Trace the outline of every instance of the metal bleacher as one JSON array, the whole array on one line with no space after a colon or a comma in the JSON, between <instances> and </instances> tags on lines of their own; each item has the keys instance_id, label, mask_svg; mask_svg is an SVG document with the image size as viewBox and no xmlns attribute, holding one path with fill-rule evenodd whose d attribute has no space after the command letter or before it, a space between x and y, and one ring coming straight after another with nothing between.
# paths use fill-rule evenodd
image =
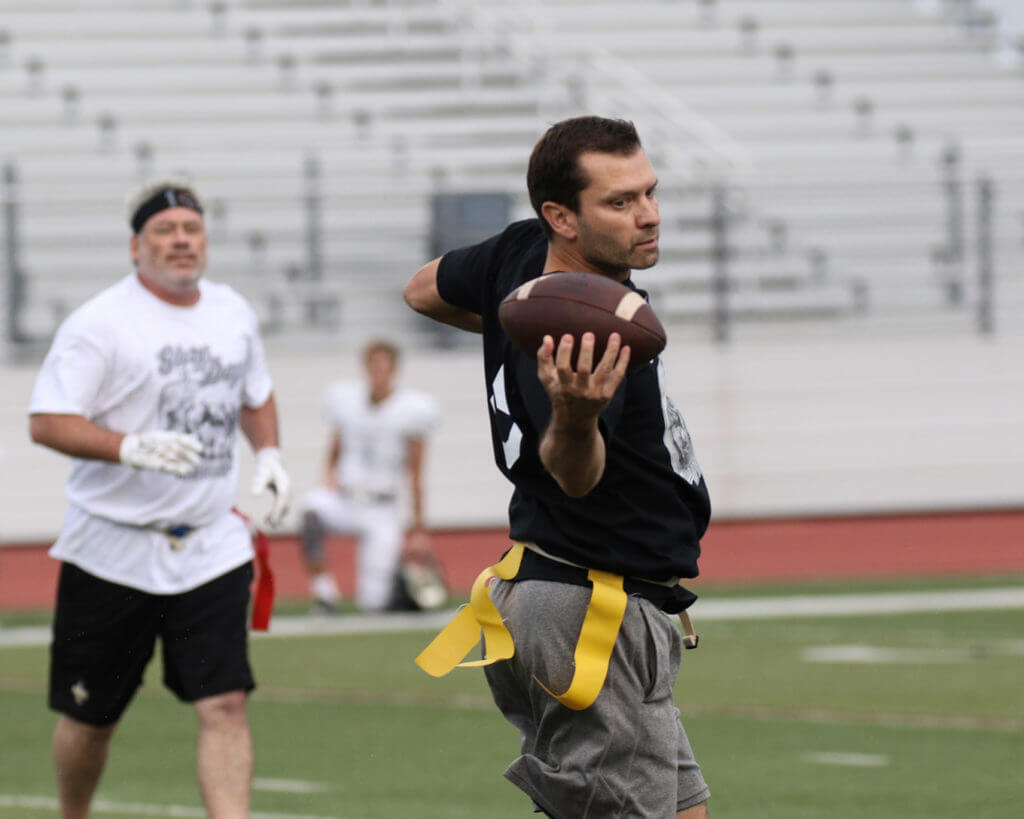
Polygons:
<instances>
[{"instance_id":1,"label":"metal bleacher","mask_svg":"<svg viewBox=\"0 0 1024 819\"><path fill-rule=\"evenodd\" d=\"M509 167L521 178L522 150L510 164L502 144L530 144L540 129L535 83L514 60L464 60L467 39L451 9L438 2L299 4L173 2L89 3L89 15L79 3L44 2L6 3L0 52L0 144L16 175L19 237L18 264L28 284L20 331L22 337L46 336L60 316L101 285L129 269L121 203L127 188L153 174L184 172L196 179L210 200L211 276L235 284L262 314L268 331L301 338L309 332L365 334L368 328L409 325L411 317L398 296L400 285L426 258L430 200L462 150L481 144L494 148L477 166L476 185L510 184ZM318 234L311 236L313 206Z\"/></svg>"},{"instance_id":2,"label":"metal bleacher","mask_svg":"<svg viewBox=\"0 0 1024 819\"><path fill-rule=\"evenodd\" d=\"M859 325L939 331L972 326L979 293L973 275L978 216L975 189L981 175L992 178L997 193L992 230L1002 329L1024 330L1024 78L1020 62L999 64L994 57L991 15L964 11L974 6L969 0L925 3L906 0L700 0L688 3L639 0L625 8L613 0L551 0L533 7L546 20L537 30L565 49L599 47L626 59L643 74L720 126L749 151L750 171L742 183L746 201L782 225L789 239L817 251L831 283L856 282L864 310ZM957 202L950 202L951 184L957 185ZM954 207L963 218L951 227ZM733 274L742 275L743 261L737 261ZM945 162L951 153L958 159L954 167Z\"/></svg>"},{"instance_id":3,"label":"metal bleacher","mask_svg":"<svg viewBox=\"0 0 1024 819\"><path fill-rule=\"evenodd\" d=\"M136 183L156 173L187 172L210 199L211 276L240 288L257 309L273 342L302 348L312 337L357 340L382 326L407 339L419 339L424 327L401 303L400 287L430 254L432 194L454 191L504 191L514 196L515 217L530 215L523 188L528 150L549 122L589 110L635 119L659 171L664 223L662 262L642 277L667 323L703 332L724 298L733 319L759 325L800 319L939 328L962 326L973 292L964 251L974 238L967 223L952 253L943 159L955 143L961 191L983 171L998 177L996 257L1006 304L1024 303L1022 259L1024 81L1019 71L996 67L983 32L964 33L942 9L927 17L909 0L656 0L556 0L541 4L473 0L7 0L0 24L0 158L16 176L6 194L18 204L18 266L27 284L18 332L25 338L46 337L66 310L129 269L122 197ZM950 276L958 276L959 302L951 296Z\"/></svg>"}]
</instances>

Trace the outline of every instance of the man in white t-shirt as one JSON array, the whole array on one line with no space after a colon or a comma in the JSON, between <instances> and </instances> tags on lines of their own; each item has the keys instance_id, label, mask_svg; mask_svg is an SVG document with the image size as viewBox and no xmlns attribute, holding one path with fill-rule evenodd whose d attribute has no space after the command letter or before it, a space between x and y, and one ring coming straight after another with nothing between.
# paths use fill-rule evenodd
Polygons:
<instances>
[{"instance_id":1,"label":"man in white t-shirt","mask_svg":"<svg viewBox=\"0 0 1024 819\"><path fill-rule=\"evenodd\" d=\"M397 577L402 558L405 523L402 496L408 486L410 518L404 553L422 566L431 564L430 541L424 525L424 498L422 478L426 439L438 420L437 404L429 394L396 386L399 351L392 343L378 339L364 347L365 380L333 383L326 392L325 414L332 430L322 485L303 498L303 546L311 576L311 590L318 610L335 612L340 596L336 582L326 565L323 552L323 535L328 530L358 535L356 601L361 610L374 611L399 607Z\"/></svg>"},{"instance_id":2,"label":"man in white t-shirt","mask_svg":"<svg viewBox=\"0 0 1024 819\"><path fill-rule=\"evenodd\" d=\"M254 685L247 654L247 610L252 572L252 542L245 522L232 512L237 486L236 432L240 429L257 454L253 491L271 490L274 500L267 521L276 526L288 505L290 482L279 455L277 413L255 315L242 298L230 287L201 280L206 263L206 238L201 202L194 188L180 180L161 180L140 190L129 200L130 250L136 271L90 299L64 320L39 373L29 408L31 439L72 457L66 520L50 555L62 561L51 658L49 704L60 713L52 748L63 817L86 817L116 725L137 689L159 636L162 646L165 684L183 701L192 704L198 717L198 777L209 817L247 817L252 767L252 746L246 711L247 695Z\"/></svg>"}]
</instances>

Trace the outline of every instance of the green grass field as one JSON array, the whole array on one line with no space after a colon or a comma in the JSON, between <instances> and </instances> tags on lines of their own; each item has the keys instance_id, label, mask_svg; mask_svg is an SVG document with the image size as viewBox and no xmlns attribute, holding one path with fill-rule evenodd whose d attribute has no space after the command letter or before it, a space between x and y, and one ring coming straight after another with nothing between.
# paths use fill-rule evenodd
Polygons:
<instances>
[{"instance_id":1,"label":"green grass field","mask_svg":"<svg viewBox=\"0 0 1024 819\"><path fill-rule=\"evenodd\" d=\"M1024 608L1003 610L780 619L698 620L701 649L685 653L676 699L712 792L713 819L829 818L926 819L969 816L973 819L1021 819L1024 805ZM252 658L261 684L250 705L257 752L253 815L361 819L417 816L444 819L530 816L528 801L500 775L517 751L517 736L492 707L481 671L458 671L439 681L425 676L410 660L432 635L428 632L256 639ZM159 669L152 667L146 685L121 726L98 798L107 806L94 816L202 816L193 774L195 730L193 716L161 687ZM54 718L45 708L46 647L0 647L0 753L0 817L55 817L48 745ZM935 581L912 588L1024 586L1024 577L961 582ZM892 582L870 586L799 587L799 593L903 589ZM733 599L762 589L703 589L704 599ZM33 618L4 617L7 627Z\"/></svg>"}]
</instances>

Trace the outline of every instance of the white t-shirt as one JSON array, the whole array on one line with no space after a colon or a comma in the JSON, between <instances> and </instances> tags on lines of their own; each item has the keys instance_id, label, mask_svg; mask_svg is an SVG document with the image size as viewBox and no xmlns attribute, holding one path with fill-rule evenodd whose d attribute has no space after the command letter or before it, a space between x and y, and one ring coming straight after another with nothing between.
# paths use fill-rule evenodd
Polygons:
<instances>
[{"instance_id":1,"label":"white t-shirt","mask_svg":"<svg viewBox=\"0 0 1024 819\"><path fill-rule=\"evenodd\" d=\"M73 459L66 492L71 505L63 530L51 553L107 580L157 593L176 593L202 584L251 559L251 541L244 523L231 512L237 489L237 431L240 406L259 407L267 401L272 389L254 312L231 287L201 281L199 302L187 308L166 303L145 289L133 273L85 303L65 319L41 368L30 403L30 413L79 414L105 428L125 433L172 429L197 435L205 446L198 470L185 478L99 460ZM197 529L183 540L183 549L171 549L163 529L182 525Z\"/></svg>"},{"instance_id":2,"label":"white t-shirt","mask_svg":"<svg viewBox=\"0 0 1024 819\"><path fill-rule=\"evenodd\" d=\"M425 437L436 425L439 413L436 402L431 396L414 390L398 389L382 402L375 404L370 400L369 387L363 382L338 382L328 388L325 400L325 414L328 421L341 435L341 453L336 472L338 483L349 490L398 495L403 486L407 460L408 440Z\"/></svg>"}]
</instances>

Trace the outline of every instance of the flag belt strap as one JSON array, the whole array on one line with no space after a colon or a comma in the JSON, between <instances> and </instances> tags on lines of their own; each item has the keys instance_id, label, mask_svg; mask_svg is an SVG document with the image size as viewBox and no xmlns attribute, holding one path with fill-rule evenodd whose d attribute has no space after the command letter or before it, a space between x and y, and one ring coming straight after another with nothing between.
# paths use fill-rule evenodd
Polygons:
<instances>
[{"instance_id":1,"label":"flag belt strap","mask_svg":"<svg viewBox=\"0 0 1024 819\"><path fill-rule=\"evenodd\" d=\"M430 675L440 678L454 669L480 667L513 657L515 652L514 641L489 593L491 579L513 580L519 572L525 546L517 541L498 563L483 570L473 583L469 602L416 658L415 662ZM611 656L627 604L627 595L623 587L624 577L596 569L588 569L588 578L592 586L591 597L575 649L573 678L566 692L557 694L535 679L547 693L572 710L582 710L590 706L600 693L606 677ZM688 617L681 616L686 634L684 641L688 647L695 647L697 639ZM482 633L485 655L481 660L463 661L480 639Z\"/></svg>"}]
</instances>

